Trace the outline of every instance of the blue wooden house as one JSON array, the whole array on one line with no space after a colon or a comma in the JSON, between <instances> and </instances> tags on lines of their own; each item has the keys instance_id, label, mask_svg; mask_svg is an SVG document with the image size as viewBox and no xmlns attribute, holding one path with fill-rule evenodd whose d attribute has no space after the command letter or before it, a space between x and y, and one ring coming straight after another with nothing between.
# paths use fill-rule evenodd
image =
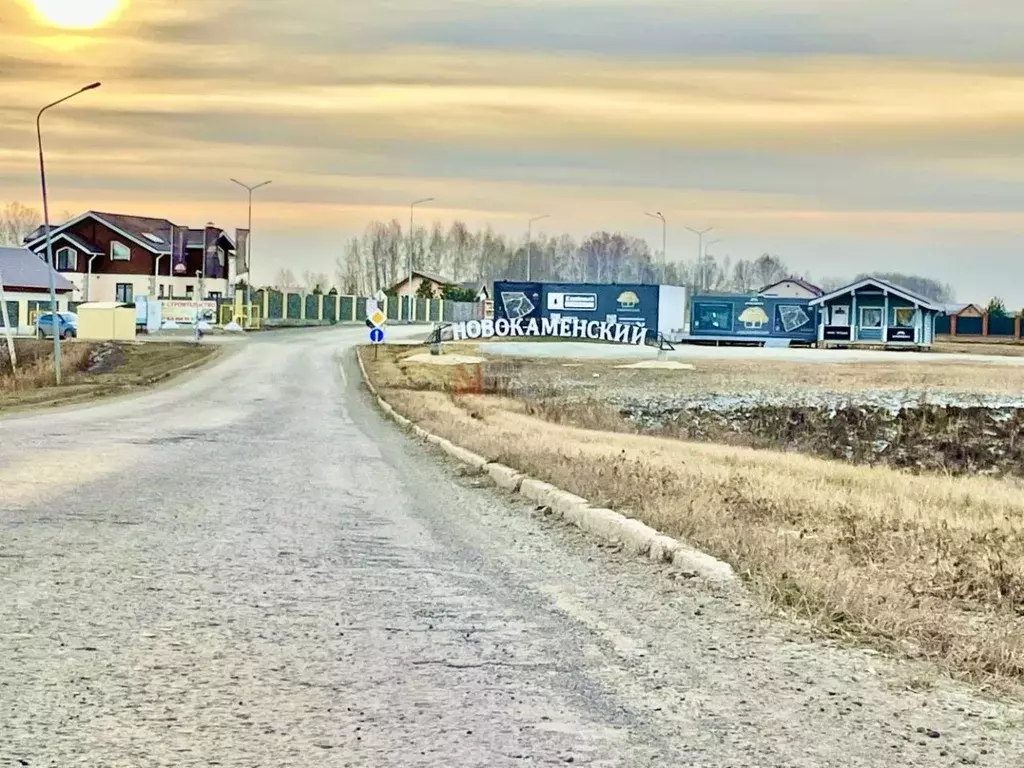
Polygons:
<instances>
[{"instance_id":1,"label":"blue wooden house","mask_svg":"<svg viewBox=\"0 0 1024 768\"><path fill-rule=\"evenodd\" d=\"M943 306L904 288L874 277L868 277L811 300L809 305L820 307L818 334L819 343L826 346L872 345L919 348L929 347L934 342L936 317L944 310Z\"/></svg>"}]
</instances>

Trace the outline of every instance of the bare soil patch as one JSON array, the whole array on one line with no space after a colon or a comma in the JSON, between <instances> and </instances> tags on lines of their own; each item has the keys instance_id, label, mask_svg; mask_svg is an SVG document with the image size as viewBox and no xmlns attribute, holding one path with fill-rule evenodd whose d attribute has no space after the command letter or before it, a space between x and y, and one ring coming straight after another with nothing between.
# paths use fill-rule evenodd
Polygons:
<instances>
[{"instance_id":1,"label":"bare soil patch","mask_svg":"<svg viewBox=\"0 0 1024 768\"><path fill-rule=\"evenodd\" d=\"M61 349L62 386L54 386L52 341L18 340L16 346L18 361L17 371L12 373L5 346L0 352L0 412L63 405L126 392L151 385L163 380L185 368L210 360L221 351L217 346L187 343L107 342L63 342Z\"/></svg>"},{"instance_id":2,"label":"bare soil patch","mask_svg":"<svg viewBox=\"0 0 1024 768\"><path fill-rule=\"evenodd\" d=\"M987 685L1017 685L1024 681L1024 482L1011 478L913 474L889 467L857 465L786 452L667 438L630 432L618 416L614 430L580 427L577 420L600 426L608 411L584 412L597 404L589 398L556 413L537 410L537 399L550 394L550 378L518 391L505 385L520 374L515 371L472 372L480 366L446 369L447 378L422 379L418 366L398 363L407 350L382 352L379 362L363 358L373 382L398 410L430 430L484 455L590 499L593 503L618 509L729 562L755 590L774 605L832 635L875 644L894 653L936 661L951 674ZM747 374L734 370L707 372L609 371L608 375L643 376L646 385L666 374L677 384ZM568 370L555 361L550 367L585 382L593 371L589 364ZM460 382L468 378L497 394L465 394ZM789 387L802 386L801 375L789 367Z\"/></svg>"}]
</instances>

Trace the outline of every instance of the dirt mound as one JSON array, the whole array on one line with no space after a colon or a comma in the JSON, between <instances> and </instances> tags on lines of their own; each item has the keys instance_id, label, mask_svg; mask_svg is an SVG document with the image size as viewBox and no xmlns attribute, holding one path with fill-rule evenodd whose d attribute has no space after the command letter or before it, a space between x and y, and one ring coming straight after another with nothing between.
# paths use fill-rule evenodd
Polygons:
<instances>
[{"instance_id":1,"label":"dirt mound","mask_svg":"<svg viewBox=\"0 0 1024 768\"><path fill-rule=\"evenodd\" d=\"M119 346L111 342L105 342L98 345L90 354L85 371L90 374L101 374L112 373L126 361L125 351Z\"/></svg>"}]
</instances>

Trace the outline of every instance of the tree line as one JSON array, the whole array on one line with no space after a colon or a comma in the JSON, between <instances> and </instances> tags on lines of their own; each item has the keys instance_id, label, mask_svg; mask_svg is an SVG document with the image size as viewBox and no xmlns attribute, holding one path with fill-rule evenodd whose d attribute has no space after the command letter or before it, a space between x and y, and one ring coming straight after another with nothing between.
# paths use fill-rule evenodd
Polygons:
<instances>
[{"instance_id":1,"label":"tree line","mask_svg":"<svg viewBox=\"0 0 1024 768\"><path fill-rule=\"evenodd\" d=\"M819 278L790 269L779 255L765 253L753 259L739 259L707 253L703 260L664 263L661 256L644 239L628 234L598 231L579 241L568 235L536 235L530 242L496 233L490 228L471 230L459 220L446 227L440 222L413 228L411 239L397 218L388 222L374 221L368 225L360 237L352 237L336 259L333 280L324 272L307 270L297 277L291 268L283 268L276 274L273 287L288 291L327 292L332 290L351 295L368 295L390 288L408 276L410 249L413 268L439 277L452 284L446 298L464 298L474 291L457 288L461 284L485 285L501 279L599 283L654 282L685 286L693 293L750 293L786 277L800 277L829 291L864 276ZM43 222L38 210L13 201L0 209L0 245L17 246ZM875 273L880 277L940 303L952 303L955 294L949 285L923 276L895 273ZM54 221L64 222L72 216L67 211ZM1002 302L993 298L992 307L1000 307Z\"/></svg>"},{"instance_id":2,"label":"tree line","mask_svg":"<svg viewBox=\"0 0 1024 768\"><path fill-rule=\"evenodd\" d=\"M786 278L798 277L830 291L862 277L823 277L816 281L811 274L792 271L781 257L767 252L753 259L739 259L707 253L702 260L665 263L644 239L628 234L598 231L579 241L566 234L533 236L532 242L495 233L490 227L474 231L458 220L446 228L440 222L414 228L410 237L396 218L388 222L373 221L360 237L351 238L335 263L335 284L342 293L368 295L395 285L408 276L410 251L413 269L441 278L452 284L489 284L495 280L534 280L558 282L637 283L659 282L685 286L693 293L749 293ZM951 286L927 277L892 272L873 274L940 303L950 303L955 295ZM303 287L310 291L314 284L306 283Z\"/></svg>"}]
</instances>

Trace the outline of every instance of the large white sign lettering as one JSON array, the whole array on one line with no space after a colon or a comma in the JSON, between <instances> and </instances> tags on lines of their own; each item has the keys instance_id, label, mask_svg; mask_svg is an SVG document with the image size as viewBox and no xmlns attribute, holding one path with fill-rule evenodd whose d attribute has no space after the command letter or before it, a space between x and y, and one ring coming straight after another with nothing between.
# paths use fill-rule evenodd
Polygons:
<instances>
[{"instance_id":1,"label":"large white sign lettering","mask_svg":"<svg viewBox=\"0 0 1024 768\"><path fill-rule=\"evenodd\" d=\"M643 344L648 330L641 325L592 321L573 317L569 318L516 319L510 320L504 318L473 320L455 323L450 328L451 340L460 341L499 337L554 337L582 339L612 343L639 345Z\"/></svg>"}]
</instances>

